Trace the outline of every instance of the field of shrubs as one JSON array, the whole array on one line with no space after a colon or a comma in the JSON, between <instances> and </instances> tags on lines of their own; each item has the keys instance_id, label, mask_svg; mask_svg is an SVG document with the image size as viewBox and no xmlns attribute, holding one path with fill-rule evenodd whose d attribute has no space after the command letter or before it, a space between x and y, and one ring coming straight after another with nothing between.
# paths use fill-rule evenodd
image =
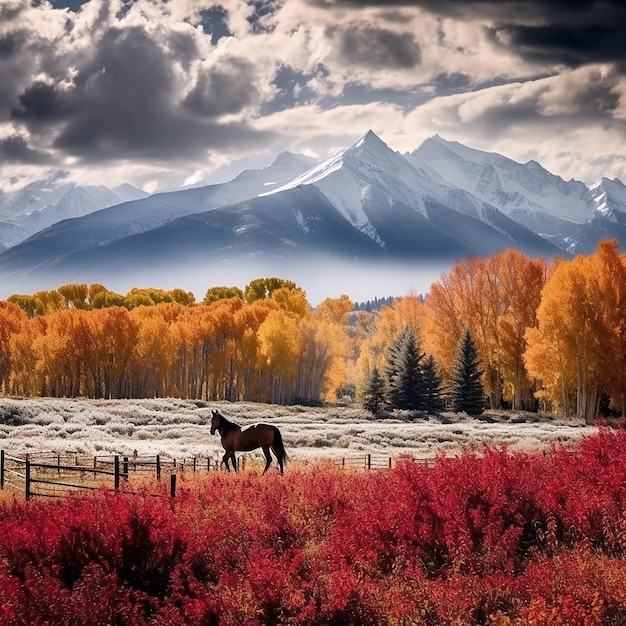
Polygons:
<instances>
[{"instance_id":1,"label":"field of shrubs","mask_svg":"<svg viewBox=\"0 0 626 626\"><path fill-rule=\"evenodd\" d=\"M285 624L369 624L565 626L625 625L626 619L626 431L602 429L573 448L557 446L540 452L511 452L499 447L439 460L428 467L406 457L391 469L370 472L341 469L329 461L305 465L291 462L284 477L273 471L262 477L259 472L182 474L176 499L169 498L164 484L160 495L101 492L51 501L5 501L0 504L0 623L6 626L56 624L72 625Z\"/></svg>"}]
</instances>

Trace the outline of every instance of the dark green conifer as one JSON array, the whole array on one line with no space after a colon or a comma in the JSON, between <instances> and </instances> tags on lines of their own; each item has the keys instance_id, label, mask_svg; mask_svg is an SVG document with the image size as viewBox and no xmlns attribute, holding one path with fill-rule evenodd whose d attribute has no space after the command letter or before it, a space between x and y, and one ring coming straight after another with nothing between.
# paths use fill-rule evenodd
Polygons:
<instances>
[{"instance_id":1,"label":"dark green conifer","mask_svg":"<svg viewBox=\"0 0 626 626\"><path fill-rule=\"evenodd\" d=\"M429 354L425 359L422 366L423 388L423 409L428 413L436 413L443 410L444 404L441 378L438 373L434 358Z\"/></svg>"},{"instance_id":2,"label":"dark green conifer","mask_svg":"<svg viewBox=\"0 0 626 626\"><path fill-rule=\"evenodd\" d=\"M421 408L423 392L423 380L420 362L424 356L420 351L415 334L412 328L407 325L399 333L388 351L386 372L387 382L387 400L390 407L399 409L416 410Z\"/></svg>"},{"instance_id":3,"label":"dark green conifer","mask_svg":"<svg viewBox=\"0 0 626 626\"><path fill-rule=\"evenodd\" d=\"M465 412L469 415L478 415L482 413L485 405L484 390L480 379L483 372L480 368L480 363L475 342L471 333L468 328L460 341L456 367L453 378L451 396L454 410L458 412Z\"/></svg>"},{"instance_id":4,"label":"dark green conifer","mask_svg":"<svg viewBox=\"0 0 626 626\"><path fill-rule=\"evenodd\" d=\"M375 415L378 415L384 405L385 399L385 382L379 370L375 365L372 368L363 393L363 407Z\"/></svg>"}]
</instances>

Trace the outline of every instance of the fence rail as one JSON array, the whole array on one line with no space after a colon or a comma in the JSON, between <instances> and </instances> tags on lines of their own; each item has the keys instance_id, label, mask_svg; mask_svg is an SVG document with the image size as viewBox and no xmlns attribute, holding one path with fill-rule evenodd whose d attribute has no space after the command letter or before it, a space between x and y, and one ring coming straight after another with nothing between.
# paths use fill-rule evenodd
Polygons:
<instances>
[{"instance_id":1,"label":"fence rail","mask_svg":"<svg viewBox=\"0 0 626 626\"><path fill-rule=\"evenodd\" d=\"M10 455L0 449L0 489L11 489L29 499L34 496L61 497L78 490L90 490L111 486L116 490L133 476L160 479L166 473L170 475L170 495L175 497L176 485L176 474L180 472L208 472L220 469L220 457L198 457L178 459L155 456L86 455L82 454L49 452L29 453L21 457ZM393 457L384 455L364 454L336 459L335 463L345 468L358 468L368 470L385 469L393 467ZM247 455L240 455L237 460L239 469L245 469ZM415 459L426 464L427 459Z\"/></svg>"}]
</instances>

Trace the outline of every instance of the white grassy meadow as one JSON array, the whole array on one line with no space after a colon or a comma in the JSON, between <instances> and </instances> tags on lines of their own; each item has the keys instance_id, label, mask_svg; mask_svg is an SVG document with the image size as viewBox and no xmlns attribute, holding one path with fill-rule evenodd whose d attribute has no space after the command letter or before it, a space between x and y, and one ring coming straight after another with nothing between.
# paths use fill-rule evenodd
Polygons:
<instances>
[{"instance_id":1,"label":"white grassy meadow","mask_svg":"<svg viewBox=\"0 0 626 626\"><path fill-rule=\"evenodd\" d=\"M479 450L486 445L506 445L509 450L530 450L545 449L553 443L574 443L582 437L596 432L596 428L577 423L518 413L486 413L478 419L447 413L440 416L425 416L415 419L402 415L392 419L375 419L361 407L331 406L318 408L241 403L207 402L175 399L105 400L30 398L26 399L0 398L0 448L13 455L48 451L90 454L161 455L168 458L217 457L221 452L219 436L210 436L211 409L218 409L230 420L242 425L261 421L273 423L280 427L290 459L297 460L317 458L342 459L372 454L396 458L403 454L422 459L432 458L439 454L454 455L465 449Z\"/></svg>"}]
</instances>

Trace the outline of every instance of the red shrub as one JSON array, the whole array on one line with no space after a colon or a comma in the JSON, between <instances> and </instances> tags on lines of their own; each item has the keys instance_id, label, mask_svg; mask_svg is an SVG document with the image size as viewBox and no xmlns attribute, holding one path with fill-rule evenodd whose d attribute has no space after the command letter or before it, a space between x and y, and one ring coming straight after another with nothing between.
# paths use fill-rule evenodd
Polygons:
<instances>
[{"instance_id":1,"label":"red shrub","mask_svg":"<svg viewBox=\"0 0 626 626\"><path fill-rule=\"evenodd\" d=\"M324 462L312 467L293 467L287 474L217 473L181 478L175 501L162 489L160 496L101 493L51 502L38 501L0 505L0 623L7 626L48 624L115 625L168 624L371 624L496 625L561 624L585 626L626 623L625 561L626 539L626 431L606 431L586 440L573 452L556 447L547 454L512 454L500 449L489 450L481 457L467 453L456 459L440 459L431 469L405 458L392 470L370 472L344 471Z\"/></svg>"}]
</instances>

